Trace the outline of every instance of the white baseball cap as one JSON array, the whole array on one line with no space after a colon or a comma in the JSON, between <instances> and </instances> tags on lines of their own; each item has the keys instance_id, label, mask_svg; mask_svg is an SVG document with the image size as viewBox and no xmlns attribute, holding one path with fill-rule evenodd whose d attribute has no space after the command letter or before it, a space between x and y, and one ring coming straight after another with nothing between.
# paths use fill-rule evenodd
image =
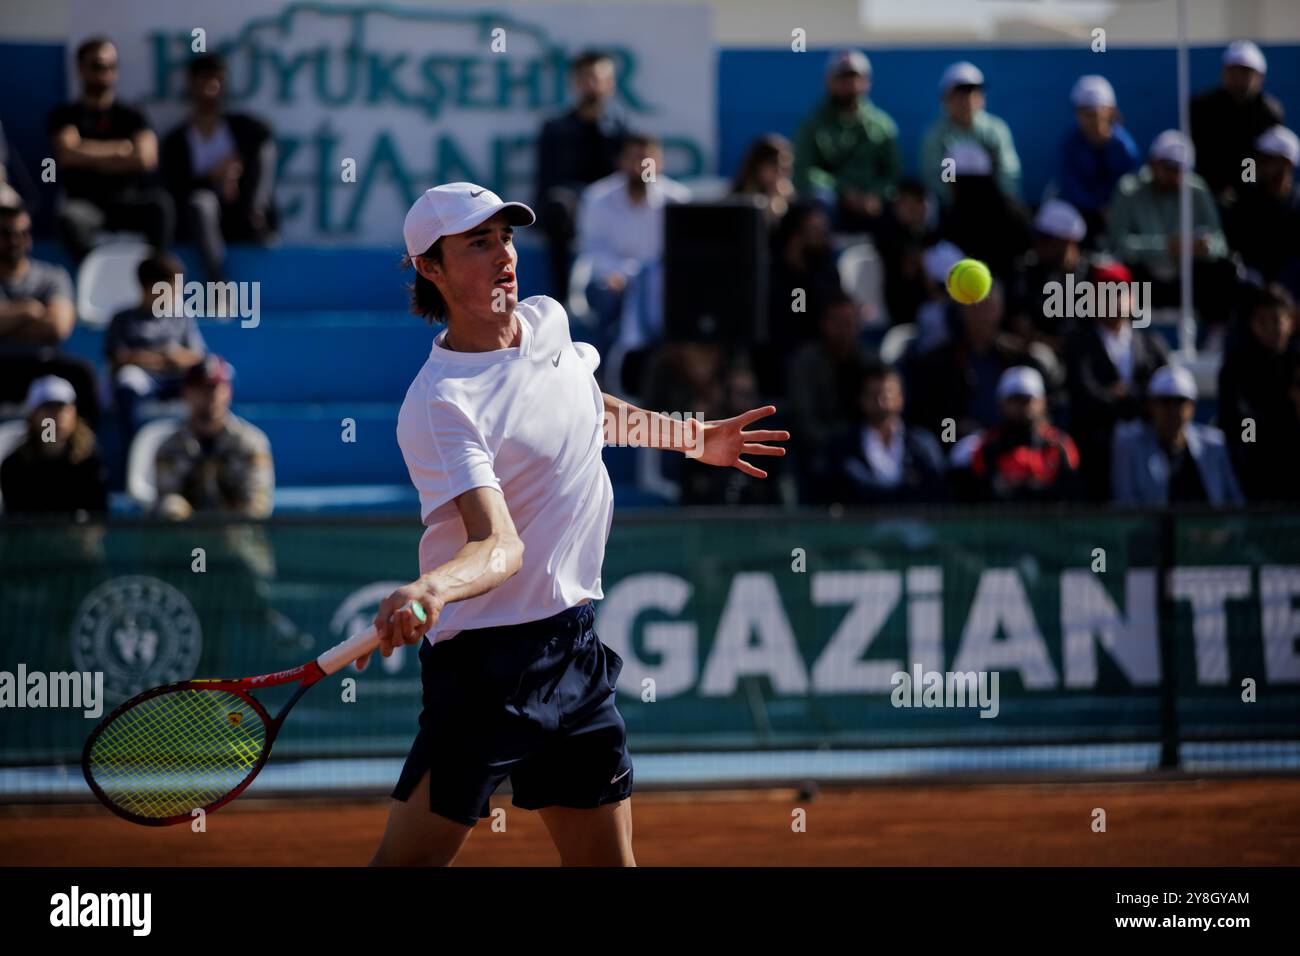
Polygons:
<instances>
[{"instance_id":1,"label":"white baseball cap","mask_svg":"<svg viewBox=\"0 0 1300 956\"><path fill-rule=\"evenodd\" d=\"M517 202L505 202L489 189L465 182L455 182L427 189L412 205L405 218L403 230L407 251L410 256L423 255L439 238L464 232L482 223L503 209L510 210L510 224L518 226L531 226L537 217L527 205Z\"/></svg>"},{"instance_id":2,"label":"white baseball cap","mask_svg":"<svg viewBox=\"0 0 1300 956\"><path fill-rule=\"evenodd\" d=\"M1194 377L1188 369L1177 365L1166 365L1156 370L1151 379L1147 391L1148 396L1157 398L1172 397L1195 401L1199 395Z\"/></svg>"},{"instance_id":3,"label":"white baseball cap","mask_svg":"<svg viewBox=\"0 0 1300 956\"><path fill-rule=\"evenodd\" d=\"M1151 144L1149 151L1149 157L1153 160L1166 161L1189 169L1194 164L1194 150L1190 140L1177 129L1169 129L1160 133Z\"/></svg>"},{"instance_id":4,"label":"white baseball cap","mask_svg":"<svg viewBox=\"0 0 1300 956\"><path fill-rule=\"evenodd\" d=\"M24 412L28 414L45 403L75 404L77 395L74 388L66 379L53 375L47 375L36 379L30 384L24 403Z\"/></svg>"},{"instance_id":5,"label":"white baseball cap","mask_svg":"<svg viewBox=\"0 0 1300 956\"><path fill-rule=\"evenodd\" d=\"M947 67L941 77L940 86L941 95L945 95L953 88L959 86L983 86L985 82L984 75L975 65L967 61L959 61Z\"/></svg>"},{"instance_id":6,"label":"white baseball cap","mask_svg":"<svg viewBox=\"0 0 1300 956\"><path fill-rule=\"evenodd\" d=\"M947 158L954 160L955 173L959 176L989 176L993 173L992 159L987 150L977 143L968 139L960 139L947 150Z\"/></svg>"},{"instance_id":7,"label":"white baseball cap","mask_svg":"<svg viewBox=\"0 0 1300 956\"><path fill-rule=\"evenodd\" d=\"M855 73L867 77L872 76L872 68L868 57L863 53L857 50L841 50L831 54L827 62L826 73L827 77L848 73Z\"/></svg>"},{"instance_id":8,"label":"white baseball cap","mask_svg":"<svg viewBox=\"0 0 1300 956\"><path fill-rule=\"evenodd\" d=\"M1222 57L1222 65L1227 66L1244 66L1263 74L1267 73L1267 62L1263 53L1255 43L1245 40L1238 40L1230 42Z\"/></svg>"},{"instance_id":9,"label":"white baseball cap","mask_svg":"<svg viewBox=\"0 0 1300 956\"><path fill-rule=\"evenodd\" d=\"M1289 129L1280 125L1276 125L1268 129L1257 138L1254 145L1256 152L1263 154L1282 157L1288 160L1292 166L1300 165L1300 139Z\"/></svg>"},{"instance_id":10,"label":"white baseball cap","mask_svg":"<svg viewBox=\"0 0 1300 956\"><path fill-rule=\"evenodd\" d=\"M997 398L1001 400L1010 397L1021 397L1044 398L1045 388L1042 376L1038 370L1029 366L1015 366L1005 370L1000 377L996 391Z\"/></svg>"},{"instance_id":11,"label":"white baseball cap","mask_svg":"<svg viewBox=\"0 0 1300 956\"><path fill-rule=\"evenodd\" d=\"M1085 221L1079 212L1068 202L1058 199L1049 199L1041 205L1033 221L1033 227L1039 232L1055 238L1077 242L1083 239L1087 230Z\"/></svg>"},{"instance_id":12,"label":"white baseball cap","mask_svg":"<svg viewBox=\"0 0 1300 956\"><path fill-rule=\"evenodd\" d=\"M1105 77L1098 75L1083 75L1077 80L1071 92L1071 103L1076 108L1115 107L1117 101L1113 88Z\"/></svg>"}]
</instances>

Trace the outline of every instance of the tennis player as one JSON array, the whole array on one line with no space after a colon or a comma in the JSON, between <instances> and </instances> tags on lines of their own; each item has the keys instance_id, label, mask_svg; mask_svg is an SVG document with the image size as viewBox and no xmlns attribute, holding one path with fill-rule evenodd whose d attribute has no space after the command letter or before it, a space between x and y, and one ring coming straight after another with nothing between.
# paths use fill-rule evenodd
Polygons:
<instances>
[{"instance_id":1,"label":"tennis player","mask_svg":"<svg viewBox=\"0 0 1300 956\"><path fill-rule=\"evenodd\" d=\"M419 642L424 697L419 729L397 786L375 865L447 865L453 860L501 781L511 777L514 806L539 811L565 865L634 865L630 799L633 771L614 689L623 661L593 633L594 601L602 597L601 568L613 511L612 488L601 457L604 442L671 449L763 479L767 475L740 455L783 455L787 431L744 429L775 411L770 405L724 421L677 420L636 408L601 392L592 373L599 360L592 349L571 342L568 316L559 302L541 295L519 302L513 229L534 223L534 211L471 183L453 183L429 189L411 206L404 223L405 248L416 272L411 311L446 325L434 339L429 357L408 391L398 418L397 438L420 499L424 530L419 549L421 576L383 600L375 619L385 657L399 646ZM423 626L403 604L419 601L428 616Z\"/></svg>"}]
</instances>

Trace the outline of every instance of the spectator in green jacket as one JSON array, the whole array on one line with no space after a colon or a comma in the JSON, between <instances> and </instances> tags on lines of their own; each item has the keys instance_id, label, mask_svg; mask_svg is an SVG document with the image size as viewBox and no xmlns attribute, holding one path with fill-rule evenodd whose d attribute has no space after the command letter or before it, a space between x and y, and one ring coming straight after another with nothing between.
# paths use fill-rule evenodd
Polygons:
<instances>
[{"instance_id":1,"label":"spectator in green jacket","mask_svg":"<svg viewBox=\"0 0 1300 956\"><path fill-rule=\"evenodd\" d=\"M795 189L807 198L815 199L827 209L837 231L853 232L874 230L902 175L897 126L891 117L868 100L873 72L868 57L856 50L834 52L828 62L826 73L827 97L802 121L795 139Z\"/></svg>"},{"instance_id":2,"label":"spectator in green jacket","mask_svg":"<svg viewBox=\"0 0 1300 956\"><path fill-rule=\"evenodd\" d=\"M1147 165L1121 178L1109 213L1108 238L1111 251L1133 270L1135 280L1151 282L1151 307L1175 307L1179 301L1180 232L1179 227L1179 193L1181 178L1187 175L1191 189L1193 294L1196 309L1207 327L1221 327L1228 317L1236 287L1236 276L1213 197L1204 181L1192 171L1195 154L1191 143L1179 130L1169 129L1158 135L1149 149Z\"/></svg>"},{"instance_id":3,"label":"spectator in green jacket","mask_svg":"<svg viewBox=\"0 0 1300 956\"><path fill-rule=\"evenodd\" d=\"M1003 120L985 111L984 76L978 68L969 62L962 61L949 66L941 76L940 91L943 113L924 134L921 147L921 177L932 195L945 205L951 201L950 190L945 189L944 158L950 155L954 144L961 140L973 140L988 152L993 162L994 176L1003 193L1010 199L1020 199L1021 165L1010 129Z\"/></svg>"}]
</instances>

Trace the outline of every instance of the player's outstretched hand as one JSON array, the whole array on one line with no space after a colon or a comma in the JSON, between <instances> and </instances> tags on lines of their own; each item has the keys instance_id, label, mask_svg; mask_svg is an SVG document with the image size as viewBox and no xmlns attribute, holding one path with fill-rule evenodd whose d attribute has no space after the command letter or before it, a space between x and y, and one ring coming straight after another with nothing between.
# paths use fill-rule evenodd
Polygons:
<instances>
[{"instance_id":1,"label":"player's outstretched hand","mask_svg":"<svg viewBox=\"0 0 1300 956\"><path fill-rule=\"evenodd\" d=\"M379 651L385 657L389 657L395 648L416 643L436 624L443 602L420 580L397 589L381 602L373 623L380 638ZM419 603L425 612L425 620L421 621L409 607L409 603ZM356 660L357 670L365 670L371 654Z\"/></svg>"},{"instance_id":2,"label":"player's outstretched hand","mask_svg":"<svg viewBox=\"0 0 1300 956\"><path fill-rule=\"evenodd\" d=\"M698 455L687 453L704 463L724 467L733 467L752 477L767 478L767 473L742 459L740 455L784 456L786 452L784 447L767 444L763 442L783 442L791 437L785 430L763 430L745 431L745 426L777 412L775 406L769 405L749 411L728 419L704 422L699 433Z\"/></svg>"}]
</instances>

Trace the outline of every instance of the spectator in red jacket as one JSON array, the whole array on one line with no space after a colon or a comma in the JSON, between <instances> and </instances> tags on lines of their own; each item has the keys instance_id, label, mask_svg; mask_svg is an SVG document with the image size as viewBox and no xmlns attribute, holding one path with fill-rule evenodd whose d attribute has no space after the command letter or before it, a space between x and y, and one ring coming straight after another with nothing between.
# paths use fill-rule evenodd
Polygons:
<instances>
[{"instance_id":1,"label":"spectator in red jacket","mask_svg":"<svg viewBox=\"0 0 1300 956\"><path fill-rule=\"evenodd\" d=\"M1048 419L1045 386L1038 369L1019 365L1005 371L999 381L997 391L1002 419L975 440L969 470L969 486L972 499L983 501L1014 502L1037 501L1069 501L1077 498L1079 457L1075 444L1068 434L1054 427Z\"/></svg>"}]
</instances>

